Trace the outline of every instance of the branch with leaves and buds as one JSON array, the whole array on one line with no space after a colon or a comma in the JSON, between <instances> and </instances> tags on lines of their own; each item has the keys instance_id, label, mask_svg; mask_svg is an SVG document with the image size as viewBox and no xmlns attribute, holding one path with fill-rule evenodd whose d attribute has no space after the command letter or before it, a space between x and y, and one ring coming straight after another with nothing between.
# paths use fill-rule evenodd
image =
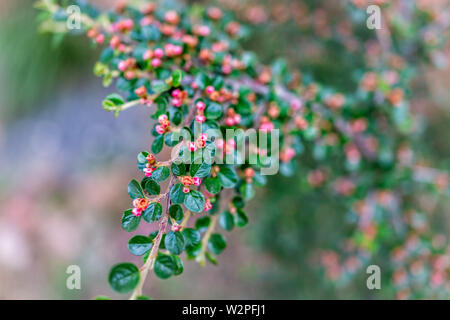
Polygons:
<instances>
[{"instance_id":1,"label":"branch with leaves and buds","mask_svg":"<svg viewBox=\"0 0 450 320\"><path fill-rule=\"evenodd\" d=\"M163 279L182 274L183 268L181 253L205 266L206 261L217 264L216 258L226 247L226 237L215 231L218 224L225 232L248 224L248 217L244 209L246 202L254 196L254 188L265 186L266 178L259 172L268 164L261 160L273 151L256 146L258 161L251 164L246 154L242 157L236 148L238 136L228 140L214 138L206 133L213 129L223 134L227 129L258 129L258 136L280 130L281 173L292 176L296 169L295 158L307 144L325 154L318 163L328 156L332 165L329 170L315 169L308 174L308 183L313 187L319 187L327 181L341 194L356 200L360 197L354 191L359 178L368 173L377 173L381 165L389 166L401 177L416 167L413 162L400 166L390 163L386 165L380 141L386 137L384 127L377 126L377 121L383 125L405 101L404 93L398 88L402 80L399 76L388 84L381 79L382 73L368 72L361 76L359 92L347 96L312 82L298 82L289 71L285 62L278 61L270 67L259 62L256 55L241 48L240 41L245 35L245 27L235 20L232 14L215 7L192 10L188 8L177 10L147 2L138 1L120 5L112 13L103 13L87 5L83 7L82 28L92 42L105 47L94 69L96 75L103 77L103 83L108 87L114 80L120 93L109 94L103 102L104 109L115 114L140 105L157 107L151 117L156 123L152 129L154 139L150 150L138 153L137 164L141 177L129 183L128 190L133 206L122 215L122 228L129 232L137 230L141 223L159 224L159 228L150 234L133 236L128 243L129 252L144 259L141 269L132 263L119 263L112 268L109 277L110 286L119 293L132 292L131 299L145 299L142 290L150 270ZM37 4L47 18L42 26L45 31L63 32L61 26L67 18L64 8L58 6L56 1L44 0ZM236 161L231 164L209 162L204 159L214 159L218 155L227 155ZM171 149L173 157L169 160L156 159L165 146ZM359 193L374 195L375 182ZM369 225L371 216L366 214L360 225L365 228ZM367 104L375 107L359 110L358 104ZM394 140L402 128L392 128ZM162 192L160 186L170 180L166 192ZM403 182L393 179L393 190ZM179 136L182 131L189 133L188 138ZM398 76L401 70L393 70Z\"/></svg>"}]
</instances>

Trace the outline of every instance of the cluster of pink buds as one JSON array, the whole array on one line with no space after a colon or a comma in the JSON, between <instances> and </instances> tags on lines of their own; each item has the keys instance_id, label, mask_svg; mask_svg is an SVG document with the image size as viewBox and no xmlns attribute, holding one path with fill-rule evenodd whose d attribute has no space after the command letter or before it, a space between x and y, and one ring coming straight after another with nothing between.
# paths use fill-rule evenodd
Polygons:
<instances>
[{"instance_id":1,"label":"cluster of pink buds","mask_svg":"<svg viewBox=\"0 0 450 320\"><path fill-rule=\"evenodd\" d=\"M143 55L143 59L147 61L148 60L150 60L150 63L152 67L156 68L161 66L162 64L162 60L161 60L164 56L164 50L160 48L156 48L155 50L150 50L152 49L147 50Z\"/></svg>"},{"instance_id":2,"label":"cluster of pink buds","mask_svg":"<svg viewBox=\"0 0 450 320\"><path fill-rule=\"evenodd\" d=\"M207 137L206 133L202 133L198 138L196 142L196 144L199 149L204 149L202 148L206 147L206 142L208 139L208 135Z\"/></svg>"},{"instance_id":3,"label":"cluster of pink buds","mask_svg":"<svg viewBox=\"0 0 450 320\"><path fill-rule=\"evenodd\" d=\"M125 78L129 80L134 78L135 76L134 67L135 69L136 64L136 60L132 58L128 58L125 60L121 60L118 64L118 69L124 73Z\"/></svg>"},{"instance_id":4,"label":"cluster of pink buds","mask_svg":"<svg viewBox=\"0 0 450 320\"><path fill-rule=\"evenodd\" d=\"M152 101L153 100L148 99L148 92L145 86L142 86L136 89L135 90L135 94L141 99L140 102L142 104L151 105Z\"/></svg>"},{"instance_id":5,"label":"cluster of pink buds","mask_svg":"<svg viewBox=\"0 0 450 320\"><path fill-rule=\"evenodd\" d=\"M105 35L104 34L99 32L95 29L91 29L87 32L87 36L92 39L98 44L102 44L103 43L105 39Z\"/></svg>"},{"instance_id":6,"label":"cluster of pink buds","mask_svg":"<svg viewBox=\"0 0 450 320\"><path fill-rule=\"evenodd\" d=\"M119 21L112 25L112 32L127 32L132 30L134 26L134 21L131 19L127 19Z\"/></svg>"},{"instance_id":7,"label":"cluster of pink buds","mask_svg":"<svg viewBox=\"0 0 450 320\"><path fill-rule=\"evenodd\" d=\"M205 25L202 25L194 27L194 31L193 29L194 34L199 35L197 36L205 37L209 36L210 32L210 28L207 26Z\"/></svg>"},{"instance_id":8,"label":"cluster of pink buds","mask_svg":"<svg viewBox=\"0 0 450 320\"><path fill-rule=\"evenodd\" d=\"M170 131L170 122L167 115L165 114L163 114L158 117L158 121L160 124L156 126L156 132L160 134L163 134Z\"/></svg>"},{"instance_id":9,"label":"cluster of pink buds","mask_svg":"<svg viewBox=\"0 0 450 320\"><path fill-rule=\"evenodd\" d=\"M210 199L208 198L205 199L205 204L204 211L206 212L211 210L212 208L212 204Z\"/></svg>"},{"instance_id":10,"label":"cluster of pink buds","mask_svg":"<svg viewBox=\"0 0 450 320\"><path fill-rule=\"evenodd\" d=\"M306 130L308 127L309 126L308 122L305 118L301 116L297 116L296 118L295 116L295 123L298 129L299 128L301 130Z\"/></svg>"},{"instance_id":11,"label":"cluster of pink buds","mask_svg":"<svg viewBox=\"0 0 450 320\"><path fill-rule=\"evenodd\" d=\"M188 149L190 152L194 152L198 149L201 149L205 147L207 139L208 139L207 134L203 133L202 132L195 142L188 142Z\"/></svg>"},{"instance_id":12,"label":"cluster of pink buds","mask_svg":"<svg viewBox=\"0 0 450 320\"><path fill-rule=\"evenodd\" d=\"M221 139L217 139L215 142L217 148L222 150L223 154L230 154L236 147L236 143L234 139L230 139L225 142L225 140Z\"/></svg>"},{"instance_id":13,"label":"cluster of pink buds","mask_svg":"<svg viewBox=\"0 0 450 320\"><path fill-rule=\"evenodd\" d=\"M183 188L183 192L185 193L189 193L190 191L190 186L194 185L195 186L200 186L202 182L202 179L197 177L185 176L181 179L181 181L184 187Z\"/></svg>"},{"instance_id":14,"label":"cluster of pink buds","mask_svg":"<svg viewBox=\"0 0 450 320\"><path fill-rule=\"evenodd\" d=\"M204 102L202 101L198 101L195 106L197 110L197 114L195 118L196 122L202 123L206 121L206 116L205 118L204 111L206 106Z\"/></svg>"},{"instance_id":15,"label":"cluster of pink buds","mask_svg":"<svg viewBox=\"0 0 450 320\"><path fill-rule=\"evenodd\" d=\"M176 223L174 223L171 228L172 231L174 232L178 232L182 230L182 226Z\"/></svg>"},{"instance_id":16,"label":"cluster of pink buds","mask_svg":"<svg viewBox=\"0 0 450 320\"><path fill-rule=\"evenodd\" d=\"M142 213L142 212L146 210L149 204L149 200L145 198L137 198L133 200L133 205L132 214L136 216L140 216Z\"/></svg>"},{"instance_id":17,"label":"cluster of pink buds","mask_svg":"<svg viewBox=\"0 0 450 320\"><path fill-rule=\"evenodd\" d=\"M121 41L119 37L117 36L113 36L110 41L110 47L113 49L118 50L121 52L125 52L127 49L126 45L123 43L121 43Z\"/></svg>"},{"instance_id":18,"label":"cluster of pink buds","mask_svg":"<svg viewBox=\"0 0 450 320\"><path fill-rule=\"evenodd\" d=\"M177 12L173 10L172 10L165 12L164 20L169 23L175 25L176 25L180 22L180 18Z\"/></svg>"},{"instance_id":19,"label":"cluster of pink buds","mask_svg":"<svg viewBox=\"0 0 450 320\"><path fill-rule=\"evenodd\" d=\"M241 121L241 117L238 113L237 114L233 108L229 108L226 113L225 124L227 126L231 126L238 125Z\"/></svg>"},{"instance_id":20,"label":"cluster of pink buds","mask_svg":"<svg viewBox=\"0 0 450 320\"><path fill-rule=\"evenodd\" d=\"M274 125L270 120L268 117L264 116L261 119L261 123L259 129L259 130L263 131L268 132L272 131L274 129Z\"/></svg>"},{"instance_id":21,"label":"cluster of pink buds","mask_svg":"<svg viewBox=\"0 0 450 320\"><path fill-rule=\"evenodd\" d=\"M291 161L291 160L295 155L296 153L294 149L289 147L283 150L280 155L280 160L285 163Z\"/></svg>"},{"instance_id":22,"label":"cluster of pink buds","mask_svg":"<svg viewBox=\"0 0 450 320\"><path fill-rule=\"evenodd\" d=\"M181 107L181 106L184 101L188 96L187 92L185 91L183 91L177 88L171 93L172 98L171 103L172 101L173 106L177 107Z\"/></svg>"},{"instance_id":23,"label":"cluster of pink buds","mask_svg":"<svg viewBox=\"0 0 450 320\"><path fill-rule=\"evenodd\" d=\"M153 154L149 154L146 158L147 162L146 166L143 171L144 171L146 177L151 177L152 173L156 170L157 167L155 166L156 162L156 159L154 155Z\"/></svg>"},{"instance_id":24,"label":"cluster of pink buds","mask_svg":"<svg viewBox=\"0 0 450 320\"><path fill-rule=\"evenodd\" d=\"M183 50L182 46L169 43L164 46L164 50L167 56L170 57L178 56L182 54Z\"/></svg>"}]
</instances>

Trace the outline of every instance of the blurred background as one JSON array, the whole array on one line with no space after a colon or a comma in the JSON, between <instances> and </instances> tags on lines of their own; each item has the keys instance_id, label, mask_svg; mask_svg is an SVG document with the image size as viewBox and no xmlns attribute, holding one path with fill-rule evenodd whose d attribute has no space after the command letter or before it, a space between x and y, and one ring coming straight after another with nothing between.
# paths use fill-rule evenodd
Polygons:
<instances>
[{"instance_id":1,"label":"blurred background","mask_svg":"<svg viewBox=\"0 0 450 320\"><path fill-rule=\"evenodd\" d=\"M143 110L132 108L117 118L102 109L101 100L114 89L105 89L92 71L98 52L83 36L61 39L37 33L37 13L31 0L1 0L0 8L0 299L90 299L101 293L119 299L107 285L108 268L119 261L140 262L127 251L128 234L120 228L121 214L130 206L126 188L130 178L137 175L136 154L151 146L150 117L142 117ZM268 186L259 192L248 210L251 222L247 228L227 233L228 248L219 258L219 266L200 267L194 262L185 262L185 271L181 276L162 281L152 275L145 289L152 298L165 299L187 298L196 299L248 299L395 298L389 290L374 292L367 290L364 271L345 286L335 286L325 278L311 257L317 249L329 247L344 237L347 230L336 225L345 225L344 207L331 196L317 192L299 192L299 178L270 177ZM266 63L279 56L286 57L292 67L308 71L323 83L337 87L344 92L352 90L357 84L346 71L350 64L362 64L357 55L349 54L348 49L333 42L318 42L316 33L305 34L298 29L306 18L299 1L260 1L246 12L247 18L267 22L259 26L247 41L246 47L257 52ZM449 130L450 112L450 69L444 68L424 67L418 88L426 84L429 99L418 99L414 108L426 115L427 123L424 139L429 157L445 168L450 158ZM80 265L82 276L82 290L66 290L66 268L70 265ZM319 10L314 12L317 25L328 17L340 20L331 1L317 1ZM434 199L445 233L450 225L448 200ZM275 22L263 9L269 6L278 11ZM441 60L450 61L450 51L448 47L442 51ZM106 8L116 1L91 1ZM221 1L220 5L237 6L237 1ZM286 15L297 13L293 22Z\"/></svg>"}]
</instances>

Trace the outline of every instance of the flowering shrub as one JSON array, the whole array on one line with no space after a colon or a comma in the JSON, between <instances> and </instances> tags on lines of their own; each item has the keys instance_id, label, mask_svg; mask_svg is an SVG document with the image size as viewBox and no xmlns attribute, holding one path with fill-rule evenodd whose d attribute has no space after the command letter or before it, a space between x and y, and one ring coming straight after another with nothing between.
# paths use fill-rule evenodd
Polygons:
<instances>
[{"instance_id":1,"label":"flowering shrub","mask_svg":"<svg viewBox=\"0 0 450 320\"><path fill-rule=\"evenodd\" d=\"M105 87L115 82L118 92L108 95L103 102L104 109L117 115L130 107L157 108L151 117L155 122L152 131L154 139L150 150L140 152L137 157L139 176L128 184L131 207L122 216L122 228L129 232L137 230L142 222L159 224L158 230L148 235L136 235L129 240L128 247L131 254L143 257L143 265L139 267L131 263L119 263L110 270L109 283L119 293L131 293L131 299L143 299L142 287L150 270L163 279L181 274L183 270L182 253L204 266L207 261L216 264L218 255L226 248L226 239L218 230L230 231L235 227L245 227L249 221L244 206L255 194L254 187L264 187L266 180L264 170L273 165L273 159L279 155L281 174L292 175L298 171L296 156L308 152L316 159L315 168L302 177L312 189L331 186L337 196L345 198L358 217L356 235L347 248L346 271L355 272L377 247L376 239L383 239L383 229L393 225L398 233L396 237L408 240L391 251L399 271L393 275L400 293L404 292L405 267L410 263L431 263L431 270L425 277L439 290L446 290L450 261L445 260L446 246L440 238L424 244L427 250L417 252L417 246L430 237L425 227L416 225L417 220L426 218L409 208L401 209L402 197L408 196L406 185L419 181L431 183L442 192L448 192L448 178L446 174L417 164L410 142L415 123L408 102L411 74L407 59L392 52L389 35L382 31L373 31L370 40L379 42L384 51L379 61L357 75L359 87L352 95L347 95L291 72L284 60L276 60L270 67L262 64L255 53L243 50L240 42L247 37L249 29L238 21L232 11L224 11L216 7L168 7L151 2L139 1L133 4L121 3L111 12L102 12L80 1L82 31L96 44L104 48L94 69L95 74L102 77ZM37 3L43 14L42 30L59 33L68 32L66 10L54 1L44 0ZM337 253L324 250L319 259L328 276L335 280L342 276ZM259 144L245 138L245 131L255 129ZM420 43L420 48L431 53L439 43ZM159 155L166 146L170 151L171 159L162 159ZM253 12L254 23L261 21L262 12ZM226 129L242 129L229 139ZM248 146L249 154L240 152L240 145ZM349 10L355 10L362 4L354 1ZM441 26L430 22L428 31Z\"/></svg>"}]
</instances>

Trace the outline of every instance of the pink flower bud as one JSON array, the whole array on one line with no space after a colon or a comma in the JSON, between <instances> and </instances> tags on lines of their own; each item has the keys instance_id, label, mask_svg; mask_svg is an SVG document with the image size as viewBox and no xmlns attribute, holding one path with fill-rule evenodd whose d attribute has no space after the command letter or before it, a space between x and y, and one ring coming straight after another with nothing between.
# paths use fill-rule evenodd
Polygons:
<instances>
[{"instance_id":1,"label":"pink flower bud","mask_svg":"<svg viewBox=\"0 0 450 320\"><path fill-rule=\"evenodd\" d=\"M157 58L162 58L164 55L164 51L160 48L158 48L154 50L154 56Z\"/></svg>"},{"instance_id":2,"label":"pink flower bud","mask_svg":"<svg viewBox=\"0 0 450 320\"><path fill-rule=\"evenodd\" d=\"M232 70L232 69L230 65L226 65L222 66L222 73L226 74L230 74Z\"/></svg>"},{"instance_id":3,"label":"pink flower bud","mask_svg":"<svg viewBox=\"0 0 450 320\"><path fill-rule=\"evenodd\" d=\"M98 44L102 44L104 42L105 38L104 34L100 34L96 37L96 41Z\"/></svg>"},{"instance_id":4,"label":"pink flower bud","mask_svg":"<svg viewBox=\"0 0 450 320\"><path fill-rule=\"evenodd\" d=\"M205 202L205 204L204 211L208 211L212 209L212 205L209 199L208 198Z\"/></svg>"},{"instance_id":5,"label":"pink flower bud","mask_svg":"<svg viewBox=\"0 0 450 320\"><path fill-rule=\"evenodd\" d=\"M176 55L180 55L182 53L183 49L181 46L174 46L173 51L175 56Z\"/></svg>"},{"instance_id":6,"label":"pink flower bud","mask_svg":"<svg viewBox=\"0 0 450 320\"><path fill-rule=\"evenodd\" d=\"M195 186L199 186L201 185L202 179L197 177L195 177L193 178L194 184Z\"/></svg>"},{"instance_id":7,"label":"pink flower bud","mask_svg":"<svg viewBox=\"0 0 450 320\"><path fill-rule=\"evenodd\" d=\"M157 125L155 129L158 134L163 134L165 133L165 129L160 125Z\"/></svg>"},{"instance_id":8,"label":"pink flower bud","mask_svg":"<svg viewBox=\"0 0 450 320\"><path fill-rule=\"evenodd\" d=\"M260 127L260 130L263 131L267 132L268 131L272 131L274 128L274 124L271 122L264 122L266 123L262 123Z\"/></svg>"},{"instance_id":9,"label":"pink flower bud","mask_svg":"<svg viewBox=\"0 0 450 320\"><path fill-rule=\"evenodd\" d=\"M160 66L162 63L162 61L158 58L154 58L153 60L152 58L151 65L156 68Z\"/></svg>"},{"instance_id":10,"label":"pink flower bud","mask_svg":"<svg viewBox=\"0 0 450 320\"><path fill-rule=\"evenodd\" d=\"M233 118L235 124L239 124L241 121L241 116L239 114L235 114Z\"/></svg>"},{"instance_id":11,"label":"pink flower bud","mask_svg":"<svg viewBox=\"0 0 450 320\"><path fill-rule=\"evenodd\" d=\"M236 147L236 143L234 139L231 139L227 140L227 145L230 147L234 149Z\"/></svg>"},{"instance_id":12,"label":"pink flower bud","mask_svg":"<svg viewBox=\"0 0 450 320\"><path fill-rule=\"evenodd\" d=\"M196 31L197 31L197 34L201 36L206 37L210 34L210 28L207 26L199 26Z\"/></svg>"},{"instance_id":13,"label":"pink flower bud","mask_svg":"<svg viewBox=\"0 0 450 320\"><path fill-rule=\"evenodd\" d=\"M205 103L202 101L198 101L196 105L197 110L202 111L205 109Z\"/></svg>"},{"instance_id":14,"label":"pink flower bud","mask_svg":"<svg viewBox=\"0 0 450 320\"><path fill-rule=\"evenodd\" d=\"M182 103L180 99L176 98L172 99L172 104L176 107L180 107Z\"/></svg>"},{"instance_id":15,"label":"pink flower bud","mask_svg":"<svg viewBox=\"0 0 450 320\"><path fill-rule=\"evenodd\" d=\"M204 141L208 140L206 139L208 138L206 133L202 133L199 137L200 140Z\"/></svg>"},{"instance_id":16,"label":"pink flower bud","mask_svg":"<svg viewBox=\"0 0 450 320\"><path fill-rule=\"evenodd\" d=\"M212 86L207 86L206 89L206 93L210 94L215 91L214 87Z\"/></svg>"},{"instance_id":17,"label":"pink flower bud","mask_svg":"<svg viewBox=\"0 0 450 320\"><path fill-rule=\"evenodd\" d=\"M123 20L122 23L124 29L129 30L133 29L134 23L135 22L131 19L125 19L127 20Z\"/></svg>"},{"instance_id":18,"label":"pink flower bud","mask_svg":"<svg viewBox=\"0 0 450 320\"><path fill-rule=\"evenodd\" d=\"M190 188L188 187L183 187L182 191L184 192L182 193L189 193L190 192Z\"/></svg>"},{"instance_id":19,"label":"pink flower bud","mask_svg":"<svg viewBox=\"0 0 450 320\"><path fill-rule=\"evenodd\" d=\"M197 115L196 118L196 122L202 123L206 121L206 119L204 115Z\"/></svg>"},{"instance_id":20,"label":"pink flower bud","mask_svg":"<svg viewBox=\"0 0 450 320\"><path fill-rule=\"evenodd\" d=\"M138 217L139 216L142 214L142 211L137 208L133 208L132 210L132 214Z\"/></svg>"},{"instance_id":21,"label":"pink flower bud","mask_svg":"<svg viewBox=\"0 0 450 320\"><path fill-rule=\"evenodd\" d=\"M125 61L123 60L121 60L118 65L118 69L123 72L124 71L127 69L127 65Z\"/></svg>"},{"instance_id":22,"label":"pink flower bud","mask_svg":"<svg viewBox=\"0 0 450 320\"><path fill-rule=\"evenodd\" d=\"M147 50L143 55L143 59L146 60L150 60L153 56L153 51L151 50Z\"/></svg>"},{"instance_id":23,"label":"pink flower bud","mask_svg":"<svg viewBox=\"0 0 450 320\"><path fill-rule=\"evenodd\" d=\"M175 98L176 97L178 97L180 93L180 89L175 89L171 94L171 96Z\"/></svg>"},{"instance_id":24,"label":"pink flower bud","mask_svg":"<svg viewBox=\"0 0 450 320\"><path fill-rule=\"evenodd\" d=\"M196 151L197 149L197 148L194 142L190 142L188 148L189 151L192 152Z\"/></svg>"},{"instance_id":25,"label":"pink flower bud","mask_svg":"<svg viewBox=\"0 0 450 320\"><path fill-rule=\"evenodd\" d=\"M172 225L171 230L174 232L179 232L182 228L182 226L176 223Z\"/></svg>"},{"instance_id":26,"label":"pink flower bud","mask_svg":"<svg viewBox=\"0 0 450 320\"><path fill-rule=\"evenodd\" d=\"M143 170L145 174L146 177L151 177L152 173L154 170L151 168L144 168Z\"/></svg>"},{"instance_id":27,"label":"pink flower bud","mask_svg":"<svg viewBox=\"0 0 450 320\"><path fill-rule=\"evenodd\" d=\"M168 120L168 116L165 114L161 114L158 118L158 122L164 122Z\"/></svg>"},{"instance_id":28,"label":"pink flower bud","mask_svg":"<svg viewBox=\"0 0 450 320\"><path fill-rule=\"evenodd\" d=\"M234 118L230 117L227 117L225 120L225 125L228 126L233 126L235 123Z\"/></svg>"}]
</instances>

